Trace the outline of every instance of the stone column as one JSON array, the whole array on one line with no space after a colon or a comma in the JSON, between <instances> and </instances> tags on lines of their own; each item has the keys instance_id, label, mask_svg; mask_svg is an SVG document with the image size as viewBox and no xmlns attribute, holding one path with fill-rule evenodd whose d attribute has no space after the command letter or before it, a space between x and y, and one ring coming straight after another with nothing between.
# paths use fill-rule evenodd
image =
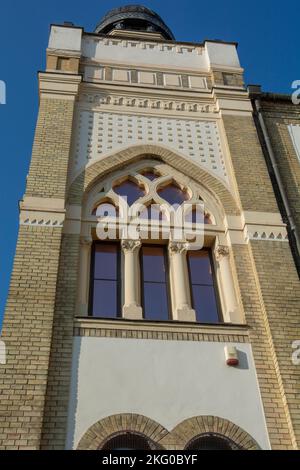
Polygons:
<instances>
[{"instance_id":1,"label":"stone column","mask_svg":"<svg viewBox=\"0 0 300 470\"><path fill-rule=\"evenodd\" d=\"M229 247L222 245L218 245L215 251L215 257L218 264L219 271L224 302L225 303L223 311L224 315L224 321L227 322L237 323L241 323L240 313L235 290L234 285L234 281L230 264Z\"/></svg>"},{"instance_id":2,"label":"stone column","mask_svg":"<svg viewBox=\"0 0 300 470\"><path fill-rule=\"evenodd\" d=\"M92 237L82 237L80 240L80 259L79 268L78 291L77 307L76 311L77 315L82 316L88 316L89 292L90 263L91 253Z\"/></svg>"},{"instance_id":3,"label":"stone column","mask_svg":"<svg viewBox=\"0 0 300 470\"><path fill-rule=\"evenodd\" d=\"M171 275L173 284L174 310L174 319L185 321L196 321L196 316L195 311L191 308L190 297L188 291L187 274L186 257L186 253L189 247L189 243L171 241L169 244L169 255Z\"/></svg>"},{"instance_id":4,"label":"stone column","mask_svg":"<svg viewBox=\"0 0 300 470\"><path fill-rule=\"evenodd\" d=\"M124 296L123 317L129 319L142 319L143 317L139 299L139 283L140 279L138 265L138 253L142 243L138 240L123 240L121 244L124 255Z\"/></svg>"}]
</instances>

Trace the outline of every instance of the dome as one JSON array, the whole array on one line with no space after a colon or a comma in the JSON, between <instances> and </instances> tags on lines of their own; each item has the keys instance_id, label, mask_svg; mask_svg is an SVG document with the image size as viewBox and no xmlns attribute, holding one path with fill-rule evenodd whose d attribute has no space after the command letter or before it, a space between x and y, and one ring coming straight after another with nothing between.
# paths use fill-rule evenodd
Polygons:
<instances>
[{"instance_id":1,"label":"dome","mask_svg":"<svg viewBox=\"0 0 300 470\"><path fill-rule=\"evenodd\" d=\"M173 40L175 39L173 34L158 14L147 8L141 5L129 5L110 10L102 19L95 30L96 33L109 34L112 30L121 29L147 32L153 32L160 33L166 40Z\"/></svg>"}]
</instances>

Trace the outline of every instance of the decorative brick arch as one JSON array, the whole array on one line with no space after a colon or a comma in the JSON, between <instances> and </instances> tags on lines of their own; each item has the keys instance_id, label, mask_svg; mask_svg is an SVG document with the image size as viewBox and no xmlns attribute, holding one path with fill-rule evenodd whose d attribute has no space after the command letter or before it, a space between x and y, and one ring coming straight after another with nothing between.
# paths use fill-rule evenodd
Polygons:
<instances>
[{"instance_id":1,"label":"decorative brick arch","mask_svg":"<svg viewBox=\"0 0 300 470\"><path fill-rule=\"evenodd\" d=\"M179 449L184 449L191 440L202 434L215 433L228 438L240 447L246 450L259 450L260 448L254 439L245 431L235 424L223 418L212 416L200 416L187 419L182 422L173 429L171 433L172 438L172 442L176 442ZM167 444L167 439L162 443Z\"/></svg>"},{"instance_id":2,"label":"decorative brick arch","mask_svg":"<svg viewBox=\"0 0 300 470\"><path fill-rule=\"evenodd\" d=\"M133 432L144 436L148 438L159 447L161 447L160 441L169 434L166 429L156 422L145 416L136 414L117 414L104 418L91 426L81 439L77 447L77 450L98 450L111 436L125 432Z\"/></svg>"},{"instance_id":3,"label":"decorative brick arch","mask_svg":"<svg viewBox=\"0 0 300 470\"><path fill-rule=\"evenodd\" d=\"M158 423L149 418L142 415L134 414L117 414L105 418L92 425L83 436L79 442L76 450L98 450L106 442L111 438L124 432L132 432L146 437L159 448L163 448L173 450L183 450L191 440L203 434L211 433L215 433L228 438L240 447L246 450L259 450L260 448L254 439L245 431L233 423L223 418L212 416L199 416L190 418L183 421L179 424L170 432Z\"/></svg>"},{"instance_id":4,"label":"decorative brick arch","mask_svg":"<svg viewBox=\"0 0 300 470\"><path fill-rule=\"evenodd\" d=\"M125 164L129 164L141 159L142 156L149 157L162 161L203 185L213 192L222 204L227 215L238 215L240 212L238 205L233 196L223 183L198 165L175 153L170 150L158 146L150 145L140 145L131 147L97 161L86 168L72 183L68 192L68 202L71 204L81 204L84 193L99 179L120 168Z\"/></svg>"}]
</instances>

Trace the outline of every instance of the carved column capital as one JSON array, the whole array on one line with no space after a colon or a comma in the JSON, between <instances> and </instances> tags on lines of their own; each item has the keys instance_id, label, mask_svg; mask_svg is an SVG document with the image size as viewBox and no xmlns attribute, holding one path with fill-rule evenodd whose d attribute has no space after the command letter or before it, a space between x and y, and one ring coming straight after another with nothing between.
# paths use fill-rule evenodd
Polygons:
<instances>
[{"instance_id":1,"label":"carved column capital","mask_svg":"<svg viewBox=\"0 0 300 470\"><path fill-rule=\"evenodd\" d=\"M189 243L185 242L180 242L170 241L168 247L170 255L179 254L181 254L189 250Z\"/></svg>"},{"instance_id":2,"label":"carved column capital","mask_svg":"<svg viewBox=\"0 0 300 470\"><path fill-rule=\"evenodd\" d=\"M218 245L215 252L216 258L218 261L224 257L229 256L229 247L224 245Z\"/></svg>"},{"instance_id":3,"label":"carved column capital","mask_svg":"<svg viewBox=\"0 0 300 470\"><path fill-rule=\"evenodd\" d=\"M127 252L133 252L141 247L141 241L139 240L122 240L121 243L122 250L126 253Z\"/></svg>"},{"instance_id":4,"label":"carved column capital","mask_svg":"<svg viewBox=\"0 0 300 470\"><path fill-rule=\"evenodd\" d=\"M80 237L80 242L81 246L91 246L91 245L93 241L93 239L91 237L87 236L84 236Z\"/></svg>"}]
</instances>

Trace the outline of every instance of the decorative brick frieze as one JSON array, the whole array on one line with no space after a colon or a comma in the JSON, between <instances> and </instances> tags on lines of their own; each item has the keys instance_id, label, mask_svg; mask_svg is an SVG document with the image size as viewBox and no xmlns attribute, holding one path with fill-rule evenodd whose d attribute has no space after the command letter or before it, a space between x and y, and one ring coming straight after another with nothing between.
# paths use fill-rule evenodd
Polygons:
<instances>
[{"instance_id":1,"label":"decorative brick frieze","mask_svg":"<svg viewBox=\"0 0 300 470\"><path fill-rule=\"evenodd\" d=\"M156 323L141 321L120 321L110 322L106 320L87 318L77 318L74 324L74 336L80 336L116 338L148 339L184 341L201 341L226 342L247 343L249 340L249 331L247 326L229 325L205 325L193 324L189 326L175 322L169 323L164 325Z\"/></svg>"}]
</instances>

